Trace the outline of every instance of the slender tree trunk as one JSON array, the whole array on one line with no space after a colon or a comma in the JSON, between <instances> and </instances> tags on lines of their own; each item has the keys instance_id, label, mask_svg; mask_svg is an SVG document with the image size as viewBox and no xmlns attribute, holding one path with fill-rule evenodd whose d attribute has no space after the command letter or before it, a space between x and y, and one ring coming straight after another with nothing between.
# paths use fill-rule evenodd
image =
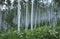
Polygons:
<instances>
[{"instance_id":1,"label":"slender tree trunk","mask_svg":"<svg viewBox=\"0 0 60 39\"><path fill-rule=\"evenodd\" d=\"M20 22L21 10L21 6L20 1L22 0L18 0L18 32L20 32Z\"/></svg>"},{"instance_id":2,"label":"slender tree trunk","mask_svg":"<svg viewBox=\"0 0 60 39\"><path fill-rule=\"evenodd\" d=\"M25 29L27 32L28 28L28 14L29 16L28 9L28 2L26 2L26 24Z\"/></svg>"},{"instance_id":3,"label":"slender tree trunk","mask_svg":"<svg viewBox=\"0 0 60 39\"><path fill-rule=\"evenodd\" d=\"M1 26L2 18L2 14L0 9L0 30L1 28L2 24Z\"/></svg>"},{"instance_id":4,"label":"slender tree trunk","mask_svg":"<svg viewBox=\"0 0 60 39\"><path fill-rule=\"evenodd\" d=\"M37 26L37 14L38 16L37 11L39 9L36 8L35 19L35 29Z\"/></svg>"},{"instance_id":5,"label":"slender tree trunk","mask_svg":"<svg viewBox=\"0 0 60 39\"><path fill-rule=\"evenodd\" d=\"M34 16L33 10L33 6L34 0L30 1L32 2L31 13L31 30L33 30L33 14Z\"/></svg>"}]
</instances>

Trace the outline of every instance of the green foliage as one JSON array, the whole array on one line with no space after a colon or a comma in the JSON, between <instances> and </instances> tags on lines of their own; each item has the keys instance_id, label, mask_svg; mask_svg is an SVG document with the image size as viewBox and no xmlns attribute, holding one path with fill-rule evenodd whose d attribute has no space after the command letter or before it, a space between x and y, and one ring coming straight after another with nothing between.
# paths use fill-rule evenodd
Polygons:
<instances>
[{"instance_id":1,"label":"green foliage","mask_svg":"<svg viewBox=\"0 0 60 39\"><path fill-rule=\"evenodd\" d=\"M6 0L0 0L0 4L4 4L4 1Z\"/></svg>"},{"instance_id":2,"label":"green foliage","mask_svg":"<svg viewBox=\"0 0 60 39\"><path fill-rule=\"evenodd\" d=\"M9 0L7 0L7 6L10 6L11 5L11 1Z\"/></svg>"},{"instance_id":3,"label":"green foliage","mask_svg":"<svg viewBox=\"0 0 60 39\"><path fill-rule=\"evenodd\" d=\"M14 15L13 10L9 10L7 15L5 19L6 22L12 26L13 22Z\"/></svg>"},{"instance_id":4,"label":"green foliage","mask_svg":"<svg viewBox=\"0 0 60 39\"><path fill-rule=\"evenodd\" d=\"M44 26L45 27L41 27L33 30L34 31L28 30L29 31L25 32L26 31L19 33L15 30L16 31L8 31L7 33L1 34L0 35L0 39L60 39L60 27L55 28Z\"/></svg>"},{"instance_id":5,"label":"green foliage","mask_svg":"<svg viewBox=\"0 0 60 39\"><path fill-rule=\"evenodd\" d=\"M59 3L57 4L60 8L60 0L54 0L55 3Z\"/></svg>"},{"instance_id":6,"label":"green foliage","mask_svg":"<svg viewBox=\"0 0 60 39\"><path fill-rule=\"evenodd\" d=\"M28 39L57 39L60 38L56 35L59 33L55 31L56 30L51 27L42 27L37 29L36 29L33 31L28 33L27 35Z\"/></svg>"}]
</instances>

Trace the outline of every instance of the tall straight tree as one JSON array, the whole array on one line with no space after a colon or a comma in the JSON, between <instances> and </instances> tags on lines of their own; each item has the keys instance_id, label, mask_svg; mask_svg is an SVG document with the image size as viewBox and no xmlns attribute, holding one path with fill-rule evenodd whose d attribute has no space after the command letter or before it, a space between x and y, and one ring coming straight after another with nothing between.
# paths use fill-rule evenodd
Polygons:
<instances>
[{"instance_id":1,"label":"tall straight tree","mask_svg":"<svg viewBox=\"0 0 60 39\"><path fill-rule=\"evenodd\" d=\"M35 10L36 8L35 12L36 10L35 17L35 29L37 26L37 19L38 11L37 13L38 9L38 8L37 4L38 6L37 0L35 0Z\"/></svg>"},{"instance_id":2,"label":"tall straight tree","mask_svg":"<svg viewBox=\"0 0 60 39\"><path fill-rule=\"evenodd\" d=\"M31 30L33 30L33 16L34 12L33 14L33 8L34 0L31 0L32 4L31 11Z\"/></svg>"},{"instance_id":3,"label":"tall straight tree","mask_svg":"<svg viewBox=\"0 0 60 39\"><path fill-rule=\"evenodd\" d=\"M6 29L5 28L5 24L4 26L5 22L4 24L5 20L4 17L5 19L5 11L6 9L5 0L0 0L0 28ZM3 6L4 6L4 7L3 8Z\"/></svg>"},{"instance_id":4,"label":"tall straight tree","mask_svg":"<svg viewBox=\"0 0 60 39\"><path fill-rule=\"evenodd\" d=\"M1 7L0 9L0 30L2 26L1 24L2 22L2 16Z\"/></svg>"},{"instance_id":5,"label":"tall straight tree","mask_svg":"<svg viewBox=\"0 0 60 39\"><path fill-rule=\"evenodd\" d=\"M18 32L20 32L20 20L21 10L21 6L20 1L22 0L18 0Z\"/></svg>"},{"instance_id":6,"label":"tall straight tree","mask_svg":"<svg viewBox=\"0 0 60 39\"><path fill-rule=\"evenodd\" d=\"M28 0L24 0L26 1L26 24L25 29L27 32L28 28Z\"/></svg>"}]
</instances>

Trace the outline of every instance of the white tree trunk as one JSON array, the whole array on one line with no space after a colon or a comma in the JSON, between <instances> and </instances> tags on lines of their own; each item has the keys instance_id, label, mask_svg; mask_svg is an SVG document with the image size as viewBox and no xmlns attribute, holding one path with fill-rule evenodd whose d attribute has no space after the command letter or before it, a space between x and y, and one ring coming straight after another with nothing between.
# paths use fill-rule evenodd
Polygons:
<instances>
[{"instance_id":1,"label":"white tree trunk","mask_svg":"<svg viewBox=\"0 0 60 39\"><path fill-rule=\"evenodd\" d=\"M34 0L32 0L32 4L31 11L31 30L33 30L33 4Z\"/></svg>"},{"instance_id":2,"label":"white tree trunk","mask_svg":"<svg viewBox=\"0 0 60 39\"><path fill-rule=\"evenodd\" d=\"M27 32L28 28L28 14L29 16L28 9L28 3L26 1L26 24L25 29Z\"/></svg>"},{"instance_id":3,"label":"white tree trunk","mask_svg":"<svg viewBox=\"0 0 60 39\"><path fill-rule=\"evenodd\" d=\"M35 20L35 29L37 25L37 11L36 9Z\"/></svg>"},{"instance_id":4,"label":"white tree trunk","mask_svg":"<svg viewBox=\"0 0 60 39\"><path fill-rule=\"evenodd\" d=\"M18 0L18 32L20 32L20 22L21 10L20 12L21 8L20 1L22 0Z\"/></svg>"},{"instance_id":5,"label":"white tree trunk","mask_svg":"<svg viewBox=\"0 0 60 39\"><path fill-rule=\"evenodd\" d=\"M2 19L1 8L0 11L0 30L1 28L2 24L1 26Z\"/></svg>"}]
</instances>

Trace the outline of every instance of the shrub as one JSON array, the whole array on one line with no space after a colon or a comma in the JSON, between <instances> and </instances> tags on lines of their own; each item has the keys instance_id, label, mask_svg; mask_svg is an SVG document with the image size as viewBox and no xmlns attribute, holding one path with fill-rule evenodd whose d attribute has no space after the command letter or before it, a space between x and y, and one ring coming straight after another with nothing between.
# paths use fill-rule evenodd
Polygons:
<instances>
[{"instance_id":1,"label":"shrub","mask_svg":"<svg viewBox=\"0 0 60 39\"><path fill-rule=\"evenodd\" d=\"M5 34L1 34L0 37L0 39L60 39L60 28L59 27L55 28L49 27L43 26L45 27L40 27L36 29L32 30L34 31L28 30L26 33L25 31L20 33L17 33L17 31L10 32L10 31Z\"/></svg>"}]
</instances>

